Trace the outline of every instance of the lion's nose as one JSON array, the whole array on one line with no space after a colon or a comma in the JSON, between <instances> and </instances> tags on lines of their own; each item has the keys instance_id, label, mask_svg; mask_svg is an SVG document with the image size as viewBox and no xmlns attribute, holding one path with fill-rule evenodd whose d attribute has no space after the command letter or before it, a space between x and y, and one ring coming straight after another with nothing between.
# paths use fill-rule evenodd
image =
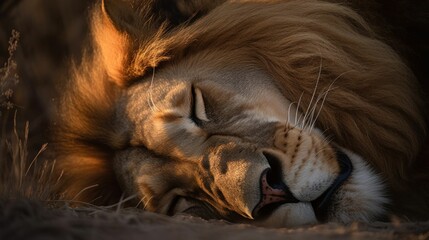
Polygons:
<instances>
[{"instance_id":1,"label":"lion's nose","mask_svg":"<svg viewBox=\"0 0 429 240\"><path fill-rule=\"evenodd\" d=\"M260 181L261 199L252 212L253 217L257 217L271 212L281 204L290 203L295 203L300 202L289 189L287 185L283 182L282 177L280 162L276 157L268 153L264 153L264 155L268 161L271 168L266 169L261 173ZM326 219L328 211L333 195L338 189L349 177L353 169L352 163L346 154L338 150L336 151L336 157L340 167L340 172L330 187L325 191L316 199L311 202L316 216L319 221L323 221Z\"/></svg>"},{"instance_id":2,"label":"lion's nose","mask_svg":"<svg viewBox=\"0 0 429 240\"><path fill-rule=\"evenodd\" d=\"M279 205L286 203L295 203L300 201L293 196L293 195L284 183L280 182L271 182L272 178L272 169L267 169L262 173L260 181L261 197L259 202L251 214L255 217L261 215L261 210L265 210L268 212L272 211L266 208L270 205L273 209Z\"/></svg>"},{"instance_id":3,"label":"lion's nose","mask_svg":"<svg viewBox=\"0 0 429 240\"><path fill-rule=\"evenodd\" d=\"M252 213L254 217L261 215L263 215L263 210L270 213L271 209L285 203L296 203L300 201L295 198L287 186L282 180L280 166L277 166L279 163L275 157L268 153L264 153L265 156L270 164L271 168L266 169L262 172L260 180L261 198L259 202L254 209Z\"/></svg>"}]
</instances>

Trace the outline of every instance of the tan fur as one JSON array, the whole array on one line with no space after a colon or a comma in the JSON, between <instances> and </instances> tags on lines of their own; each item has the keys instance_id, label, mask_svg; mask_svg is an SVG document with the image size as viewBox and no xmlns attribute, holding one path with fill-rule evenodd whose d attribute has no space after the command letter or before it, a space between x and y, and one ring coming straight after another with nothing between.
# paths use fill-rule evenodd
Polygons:
<instances>
[{"instance_id":1,"label":"tan fur","mask_svg":"<svg viewBox=\"0 0 429 240\"><path fill-rule=\"evenodd\" d=\"M191 55L197 56L195 61L211 61L212 65L222 67L227 63L243 63L267 72L275 79L277 88L292 102L300 102L300 111L305 112L309 107L316 80L318 94L329 91L316 125L341 146L359 154L384 176L397 199L411 190L412 165L426 134L422 114L422 102L417 92L414 76L392 49L383 43L359 15L347 7L321 1L256 1L227 1L212 10L205 16L186 26L181 26L168 30L166 25L152 17L144 6L137 10L123 9L122 5L114 6L122 14L134 11L131 23L119 18L111 22L105 10L100 11L100 6L96 5L93 16L93 33L97 47L94 56L88 55L80 66L73 70L74 74L61 105L57 139L59 169L64 171L64 184L61 190L65 198L91 202L97 199L101 203L116 201L121 194L116 185L111 160L113 152L123 149L129 140L124 129L117 129L116 106L126 88L116 88L113 83L122 86L132 85L137 78L150 77L153 68L160 69L167 64L181 61ZM80 193L82 189L97 184L97 186ZM112 190L110 183L116 186Z\"/></svg>"}]
</instances>

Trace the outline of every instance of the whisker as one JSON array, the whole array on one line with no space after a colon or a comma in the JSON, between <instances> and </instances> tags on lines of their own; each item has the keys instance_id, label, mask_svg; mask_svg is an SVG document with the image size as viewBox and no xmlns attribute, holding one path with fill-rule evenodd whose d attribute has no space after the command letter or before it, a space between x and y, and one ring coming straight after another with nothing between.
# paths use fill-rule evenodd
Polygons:
<instances>
[{"instance_id":1,"label":"whisker","mask_svg":"<svg viewBox=\"0 0 429 240\"><path fill-rule=\"evenodd\" d=\"M343 76L344 75L355 70L350 70L345 72L344 72L335 78L330 85L329 85L327 90L323 93L320 95L324 95L322 103L320 108L316 116L312 121L310 127L310 129L313 129L315 124L317 120L320 115L322 109L328 94L328 93L337 88L333 88L333 86L337 80Z\"/></svg>"},{"instance_id":2,"label":"whisker","mask_svg":"<svg viewBox=\"0 0 429 240\"><path fill-rule=\"evenodd\" d=\"M332 84L331 84L326 91L324 91L321 93L319 95L312 109L312 111L310 117L309 125L307 126L310 132L313 129L315 122L317 119L320 113L327 96L327 95L330 91L335 89L336 88L331 88ZM319 104L320 100L322 100L322 103L319 109L318 113L315 118L314 115L314 114L317 110L318 102Z\"/></svg>"},{"instance_id":3,"label":"whisker","mask_svg":"<svg viewBox=\"0 0 429 240\"><path fill-rule=\"evenodd\" d=\"M322 102L317 113L315 117L313 116L312 115L312 120L310 125L308 126L311 132L312 128L313 129L316 122L320 114L323 107L328 94L328 93L337 88L332 88L332 85L330 85L327 90L321 93L318 98L317 103L321 100L322 100ZM315 112L316 112L317 106L315 106L314 111ZM314 114L313 112L312 114Z\"/></svg>"},{"instance_id":4,"label":"whisker","mask_svg":"<svg viewBox=\"0 0 429 240\"><path fill-rule=\"evenodd\" d=\"M319 102L323 97L324 92L320 94L319 95L316 100L316 101L312 107L311 109L311 113L308 117L308 121L307 119L308 124L304 127L308 130L311 131L311 124L314 120L314 115L315 113Z\"/></svg>"},{"instance_id":5,"label":"whisker","mask_svg":"<svg viewBox=\"0 0 429 240\"><path fill-rule=\"evenodd\" d=\"M305 123L306 121L308 116L308 114L311 108L318 86L321 76L322 69L323 63L323 58L321 58L320 61L320 63L318 75L316 82L316 84L312 94L312 96L308 105L307 109L305 113L303 122ZM303 127L305 127L305 124L304 125Z\"/></svg>"},{"instance_id":6,"label":"whisker","mask_svg":"<svg viewBox=\"0 0 429 240\"><path fill-rule=\"evenodd\" d=\"M321 133L324 138L325 134L325 133L329 131L329 128L326 128L326 129L321 132L323 133Z\"/></svg>"},{"instance_id":7,"label":"whisker","mask_svg":"<svg viewBox=\"0 0 429 240\"><path fill-rule=\"evenodd\" d=\"M299 125L302 123L300 123L302 115L299 116L299 118L298 118L298 114L301 102L304 92L302 92L298 101L297 108L295 114L295 118L296 124L302 128L303 125Z\"/></svg>"},{"instance_id":8,"label":"whisker","mask_svg":"<svg viewBox=\"0 0 429 240\"><path fill-rule=\"evenodd\" d=\"M328 146L320 147L319 149L316 153L315 151L315 155L318 155L324 151L331 148L327 147L329 146L331 141L326 140L328 139L323 139L326 141L327 145Z\"/></svg>"},{"instance_id":9,"label":"whisker","mask_svg":"<svg viewBox=\"0 0 429 240\"><path fill-rule=\"evenodd\" d=\"M296 103L294 102L290 103L290 104L288 108L287 117L287 124L290 124L290 115L291 107L294 106L292 105Z\"/></svg>"}]
</instances>

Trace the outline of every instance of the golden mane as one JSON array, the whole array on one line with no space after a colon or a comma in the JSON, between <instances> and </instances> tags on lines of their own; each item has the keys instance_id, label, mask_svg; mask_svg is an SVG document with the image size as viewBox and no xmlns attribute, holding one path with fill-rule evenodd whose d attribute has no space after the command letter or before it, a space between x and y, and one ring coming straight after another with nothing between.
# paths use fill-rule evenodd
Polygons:
<instances>
[{"instance_id":1,"label":"golden mane","mask_svg":"<svg viewBox=\"0 0 429 240\"><path fill-rule=\"evenodd\" d=\"M123 90L118 85L125 87L145 75L149 69L183 59L192 54L201 54L201 58L209 57L203 53L209 52L218 56L213 63L227 61L246 64L266 71L275 79L286 98L297 103L302 95L300 110L306 110L317 83L317 92L329 91L317 123L334 141L364 157L384 176L396 193L409 186L411 169L426 133L423 115L423 104L415 84L414 76L393 50L381 41L362 18L349 8L338 4L310 0L281 2L277 1L233 1L223 3L192 24L171 28L151 16L147 8L140 7L138 11L124 9L118 14L126 14L133 24L115 19L111 22L106 16L106 11L96 4L92 19L94 40L97 47L93 54L87 54L80 66L73 69L74 74L61 105L56 138L58 150L58 169L64 169L64 189L68 198L104 203L117 200L119 193L110 161L114 150L121 149L126 143L126 138L115 126L115 109L117 100ZM84 192L79 191L95 184L99 186ZM113 56L119 56L121 60L112 62ZM114 44L113 50L105 51Z\"/></svg>"}]
</instances>

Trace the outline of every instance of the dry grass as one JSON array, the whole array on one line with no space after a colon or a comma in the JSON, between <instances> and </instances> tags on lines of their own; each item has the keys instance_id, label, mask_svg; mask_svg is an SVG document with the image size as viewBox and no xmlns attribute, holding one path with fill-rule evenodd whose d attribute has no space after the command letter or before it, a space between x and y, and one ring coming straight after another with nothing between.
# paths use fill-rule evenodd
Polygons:
<instances>
[{"instance_id":1,"label":"dry grass","mask_svg":"<svg viewBox=\"0 0 429 240\"><path fill-rule=\"evenodd\" d=\"M31 160L29 156L28 149L29 121L27 121L24 126L17 126L17 106L13 101L13 93L19 82L19 76L17 70L17 64L14 58L14 55L18 45L20 34L13 29L9 42L8 52L9 56L5 64L0 70L0 119L1 123L0 140L0 197L6 197L10 198L23 197L37 199L48 199L47 185L45 183L51 180L47 162L44 162L42 167L37 161L38 157L46 150L48 144L44 144L34 158ZM14 123L10 127L10 121Z\"/></svg>"},{"instance_id":2,"label":"dry grass","mask_svg":"<svg viewBox=\"0 0 429 240\"><path fill-rule=\"evenodd\" d=\"M19 33L14 29L11 34L12 35L9 40L8 54L9 56L6 62L2 68L0 68L0 108L9 110L15 107L11 100L13 95L13 86L19 84L19 77L17 71L17 64L14 58L14 54L17 48L19 39ZM0 116L3 116L2 111L0 111Z\"/></svg>"}]
</instances>

